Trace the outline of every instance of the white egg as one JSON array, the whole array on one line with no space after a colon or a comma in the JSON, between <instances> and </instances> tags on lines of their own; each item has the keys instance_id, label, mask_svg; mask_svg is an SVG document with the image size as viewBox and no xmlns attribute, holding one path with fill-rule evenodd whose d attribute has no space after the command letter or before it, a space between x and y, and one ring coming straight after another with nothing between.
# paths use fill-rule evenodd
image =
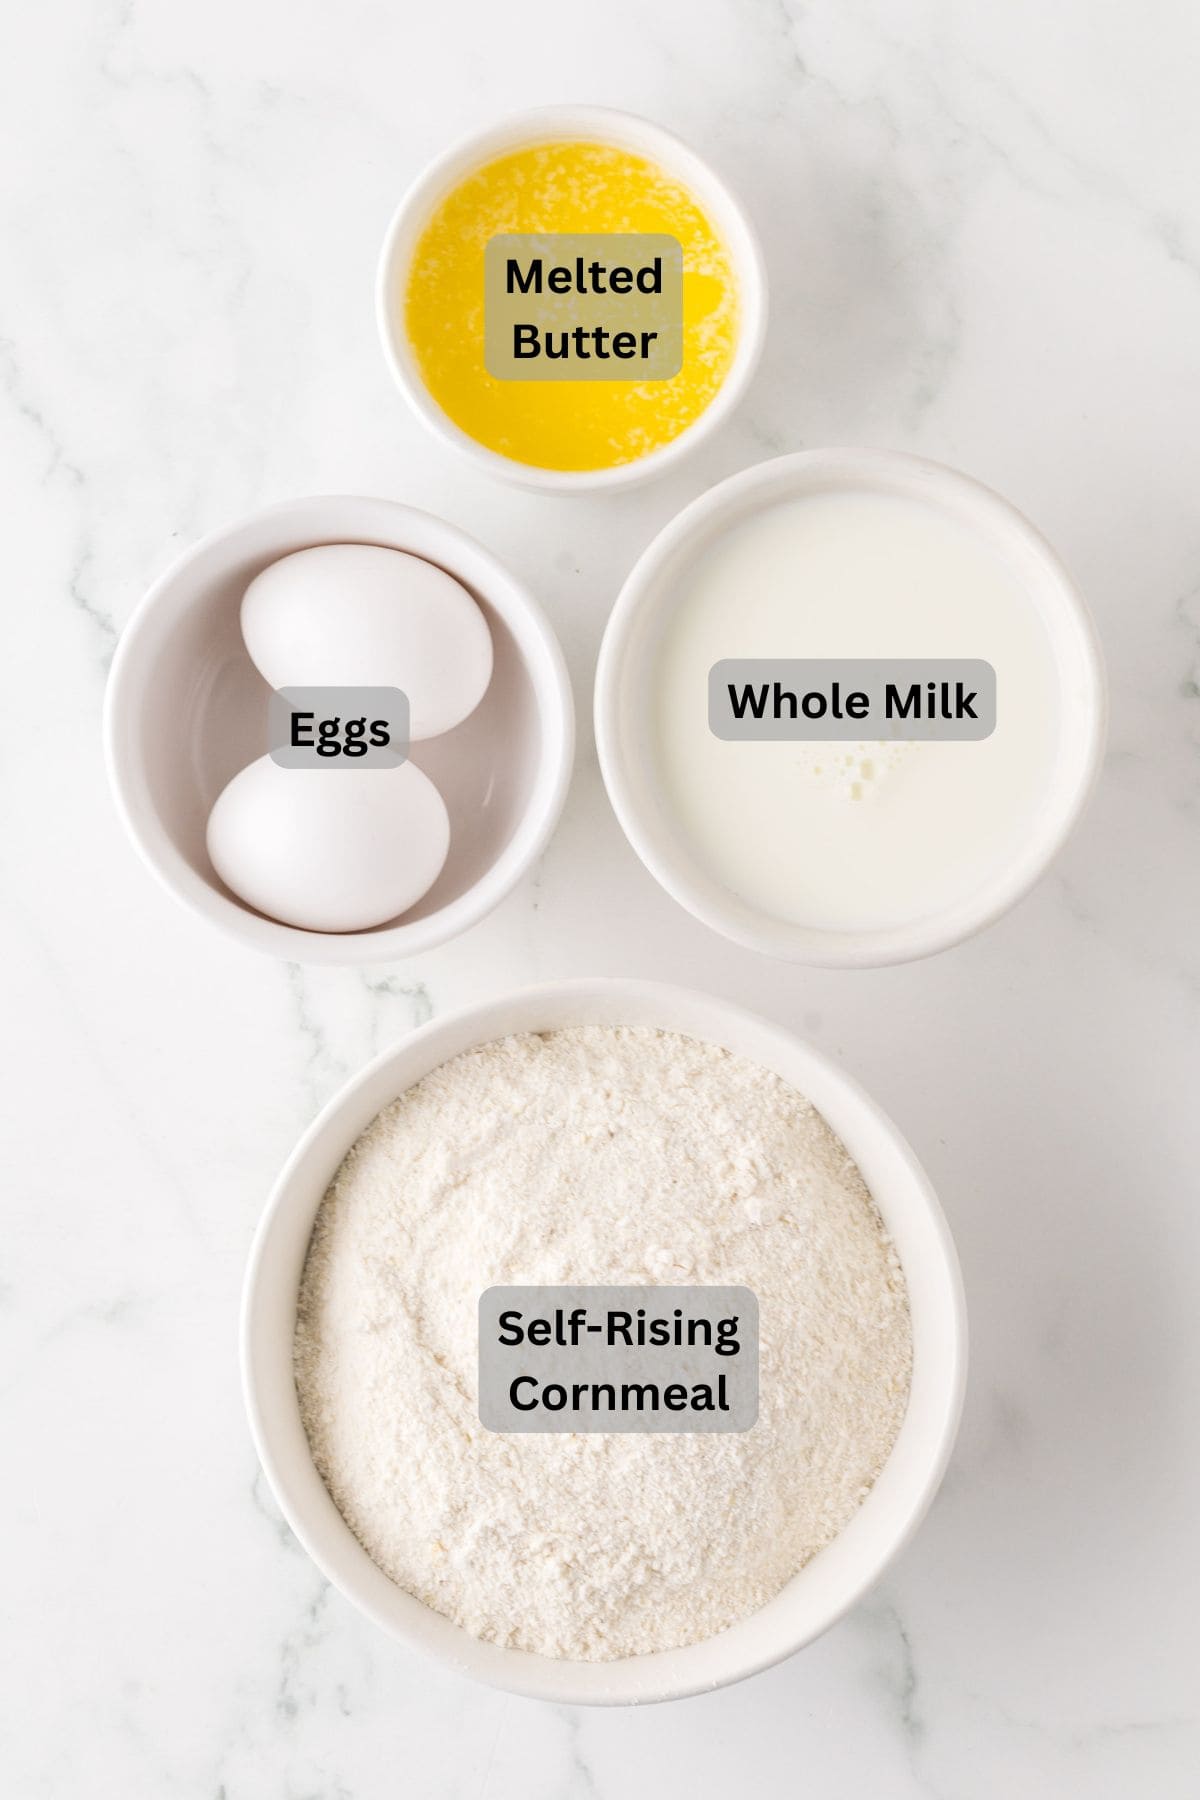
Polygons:
<instances>
[{"instance_id":1,"label":"white egg","mask_svg":"<svg viewBox=\"0 0 1200 1800\"><path fill-rule=\"evenodd\" d=\"M238 773L219 795L207 823L207 849L215 870L228 887L252 908L286 924L313 931L352 932L384 924L411 908L432 886L446 861L450 836L448 813L439 791L424 773L408 761L393 769L285 769L266 755Z\"/></svg>"},{"instance_id":2,"label":"white egg","mask_svg":"<svg viewBox=\"0 0 1200 1800\"><path fill-rule=\"evenodd\" d=\"M482 611L467 590L445 571L416 556L386 547L336 543L295 552L270 565L249 583L241 606L241 629L251 658L272 687L384 685L401 689L409 699L411 737L415 740L438 736L462 722L479 705L491 678L494 657L491 635Z\"/></svg>"}]
</instances>

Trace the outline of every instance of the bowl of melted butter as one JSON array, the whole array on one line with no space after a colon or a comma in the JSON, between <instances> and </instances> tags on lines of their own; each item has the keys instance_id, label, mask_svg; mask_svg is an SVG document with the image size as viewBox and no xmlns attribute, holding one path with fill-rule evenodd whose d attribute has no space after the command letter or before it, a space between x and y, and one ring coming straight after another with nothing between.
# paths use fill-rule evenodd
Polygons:
<instances>
[{"instance_id":1,"label":"bowl of melted butter","mask_svg":"<svg viewBox=\"0 0 1200 1800\"><path fill-rule=\"evenodd\" d=\"M663 470L713 432L744 394L759 357L766 323L766 284L756 236L739 202L703 160L667 131L631 115L603 108L563 107L525 113L472 136L437 160L410 189L392 220L381 257L377 289L378 323L388 365L411 407L430 430L492 472L527 486L565 492L625 485Z\"/></svg>"}]
</instances>

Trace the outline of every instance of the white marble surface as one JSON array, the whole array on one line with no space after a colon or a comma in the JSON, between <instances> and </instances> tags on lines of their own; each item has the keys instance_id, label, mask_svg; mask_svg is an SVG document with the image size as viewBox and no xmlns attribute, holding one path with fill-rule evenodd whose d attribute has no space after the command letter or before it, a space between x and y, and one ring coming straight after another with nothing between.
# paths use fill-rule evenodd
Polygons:
<instances>
[{"instance_id":1,"label":"white marble surface","mask_svg":"<svg viewBox=\"0 0 1200 1800\"><path fill-rule=\"evenodd\" d=\"M13 12L0 71L0 460L6 629L2 834L5 1155L0 1442L5 1800L390 1800L811 1794L830 1800L1186 1800L1200 1784L1197 1630L1200 903L1200 229L1197 11L1183 1L968 4L944 0L612 0L604 7L252 0L163 5L50 0ZM234 1333L243 1257L271 1176L316 1105L372 1052L434 1010L532 978L583 972L655 974L736 996L800 1028L868 1083L905 1129L938 1183L961 1248L974 1327L974 1371L959 1452L925 1531L873 1599L805 1655L737 1690L641 1713L555 1710L463 1685L381 1638L318 1579L265 1495L240 1412ZM922 966L857 975L780 968L724 945L673 908L623 845L599 784L587 720L592 659L618 580L652 532L703 486L771 452L839 440L908 447L959 464L1009 493L1057 541L1093 599L1111 662L1114 708L1106 778L1083 829L1035 895L982 939ZM570 655L582 723L578 771L563 824L534 880L463 941L405 967L315 972L271 964L211 935L151 884L120 835L102 775L97 725L110 650L144 585L180 545L234 515L282 495L331 489L401 496L466 524L531 581ZM627 498L557 503L494 488L428 443L390 388L373 335L372 261L399 189L451 137L497 111L566 97L643 109L706 148L745 194L766 242L775 312L765 366L739 419L676 478Z\"/></svg>"}]
</instances>

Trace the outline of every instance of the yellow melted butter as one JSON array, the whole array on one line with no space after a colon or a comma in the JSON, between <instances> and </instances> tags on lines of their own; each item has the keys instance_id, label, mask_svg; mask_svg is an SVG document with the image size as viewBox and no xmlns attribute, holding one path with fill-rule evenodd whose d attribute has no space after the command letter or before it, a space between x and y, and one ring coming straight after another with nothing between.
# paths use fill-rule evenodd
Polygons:
<instances>
[{"instance_id":1,"label":"yellow melted butter","mask_svg":"<svg viewBox=\"0 0 1200 1800\"><path fill-rule=\"evenodd\" d=\"M686 188L653 162L619 147L585 141L537 144L487 162L459 183L439 204L417 244L405 297L405 328L426 386L443 411L468 435L493 451L528 465L557 470L599 470L629 463L674 440L701 415L717 393L733 360L737 331L737 288L731 258L711 223ZM666 380L634 382L601 380L505 381L489 375L484 361L484 250L498 233L662 233L677 237L683 252L683 363L678 374Z\"/></svg>"}]
</instances>

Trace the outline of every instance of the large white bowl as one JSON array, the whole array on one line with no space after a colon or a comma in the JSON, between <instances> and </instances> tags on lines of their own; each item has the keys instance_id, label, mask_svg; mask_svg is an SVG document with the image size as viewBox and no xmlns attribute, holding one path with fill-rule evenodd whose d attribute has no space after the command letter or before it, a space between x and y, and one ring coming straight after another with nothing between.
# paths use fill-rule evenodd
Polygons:
<instances>
[{"instance_id":1,"label":"large white bowl","mask_svg":"<svg viewBox=\"0 0 1200 1800\"><path fill-rule=\"evenodd\" d=\"M501 564L460 529L428 513L384 499L331 496L285 501L213 533L185 553L152 586L121 637L106 693L104 735L111 785L125 826L149 869L193 912L254 949L303 963L375 963L417 954L460 934L491 910L534 864L557 821L569 783L573 752L573 703L561 650L539 606ZM365 543L405 550L442 567L467 587L488 619L495 655L492 682L479 708L455 731L413 745L410 757L439 786L451 814L450 856L435 885L403 918L368 930L342 934L305 931L262 916L225 888L209 860L205 839L207 816L227 781L265 751L269 688L251 661L241 635L238 610L248 582L263 568L294 550L328 543Z\"/></svg>"},{"instance_id":2,"label":"large white bowl","mask_svg":"<svg viewBox=\"0 0 1200 1800\"><path fill-rule=\"evenodd\" d=\"M377 323L388 367L413 412L431 432L485 471L522 486L564 494L622 487L647 480L671 467L714 432L742 398L758 363L766 332L767 292L765 269L757 237L741 205L711 166L672 133L638 116L606 107L571 105L538 108L509 117L454 144L421 174L401 201L387 231L379 263L376 291ZM705 411L671 442L630 463L607 469L568 471L541 468L509 458L482 445L452 421L430 394L404 327L404 298L413 255L423 230L439 203L467 174L500 155L543 142L580 140L614 144L648 158L679 180L699 202L729 250L739 287L739 323L735 357L722 385Z\"/></svg>"},{"instance_id":3,"label":"large white bowl","mask_svg":"<svg viewBox=\"0 0 1200 1800\"><path fill-rule=\"evenodd\" d=\"M709 489L666 526L633 567L613 609L601 647L595 685L595 728L600 765L612 805L629 841L651 874L687 911L737 944L777 957L819 966L869 967L916 959L952 946L993 922L1033 886L1062 847L1084 808L1102 761L1106 713L1105 681L1099 644L1086 606L1063 563L1038 531L1006 500L962 473L913 456L867 449L841 448L794 453L755 466ZM679 575L732 527L762 508L805 494L858 490L900 496L944 512L993 548L1024 583L1049 636L1058 672L1060 731L1057 760L1047 771L1043 804L1018 852L961 902L906 924L877 930L827 930L770 917L735 895L703 867L676 824L657 774L654 677L660 641L677 599Z\"/></svg>"},{"instance_id":4,"label":"large white bowl","mask_svg":"<svg viewBox=\"0 0 1200 1800\"><path fill-rule=\"evenodd\" d=\"M372 1062L326 1107L293 1152L275 1186L253 1244L242 1304L242 1360L245 1397L256 1447L275 1496L294 1533L324 1574L359 1609L391 1635L466 1674L519 1694L562 1703L628 1704L676 1698L721 1686L755 1673L808 1644L859 1600L910 1540L938 1488L954 1442L966 1374L966 1319L960 1276L950 1233L928 1181L897 1129L851 1079L791 1033L713 997L663 985L613 980L580 980L522 991L433 1021ZM912 1387L905 1419L888 1463L853 1521L771 1603L712 1639L683 1649L603 1663L562 1661L481 1642L404 1592L373 1564L339 1514L312 1461L301 1420L293 1374L293 1334L302 1268L317 1208L347 1149L383 1107L441 1063L473 1046L514 1033L591 1024L639 1025L671 1030L722 1046L780 1074L816 1105L861 1169L902 1259L914 1329Z\"/></svg>"}]
</instances>

